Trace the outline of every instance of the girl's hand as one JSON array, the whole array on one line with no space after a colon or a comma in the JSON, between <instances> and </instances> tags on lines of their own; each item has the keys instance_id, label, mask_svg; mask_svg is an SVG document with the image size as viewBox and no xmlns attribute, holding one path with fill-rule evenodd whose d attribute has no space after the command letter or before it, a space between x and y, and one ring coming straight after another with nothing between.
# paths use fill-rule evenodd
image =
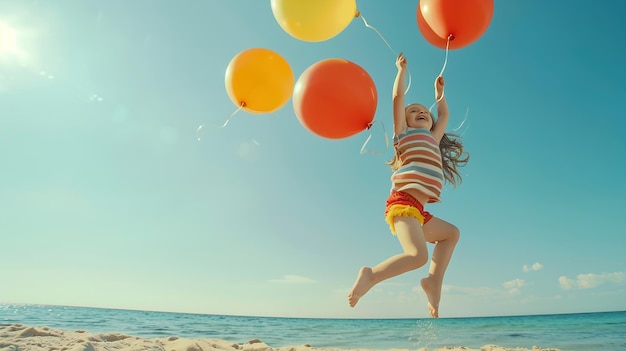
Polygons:
<instances>
[{"instance_id":1,"label":"girl's hand","mask_svg":"<svg viewBox=\"0 0 626 351\"><path fill-rule=\"evenodd\" d=\"M445 82L443 77L442 76L438 76L435 81L435 92L436 100L440 100L443 95L444 88Z\"/></svg>"},{"instance_id":2,"label":"girl's hand","mask_svg":"<svg viewBox=\"0 0 626 351\"><path fill-rule=\"evenodd\" d=\"M396 65L399 71L400 70L405 70L407 66L407 61L405 57L404 58L403 53L400 53L397 58L396 61Z\"/></svg>"}]
</instances>

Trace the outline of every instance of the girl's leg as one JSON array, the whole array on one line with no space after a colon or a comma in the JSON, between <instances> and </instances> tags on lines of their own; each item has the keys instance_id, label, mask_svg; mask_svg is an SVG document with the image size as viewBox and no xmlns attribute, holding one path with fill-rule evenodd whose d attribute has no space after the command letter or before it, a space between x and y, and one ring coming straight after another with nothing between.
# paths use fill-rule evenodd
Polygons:
<instances>
[{"instance_id":1,"label":"girl's leg","mask_svg":"<svg viewBox=\"0 0 626 351\"><path fill-rule=\"evenodd\" d=\"M373 267L362 267L351 291L348 296L349 306L354 307L360 298L368 292L373 286L382 281L420 267L426 264L428 258L428 254L424 232L421 225L418 220L410 217L397 217L394 221L397 236L403 249L403 253L393 256Z\"/></svg>"},{"instance_id":2,"label":"girl's leg","mask_svg":"<svg viewBox=\"0 0 626 351\"><path fill-rule=\"evenodd\" d=\"M433 252L429 270L429 276L421 280L421 284L428 298L428 305L431 316L437 318L443 280L444 275L456 245L460 237L460 233L457 227L447 222L435 217L434 217L423 226L424 235L427 242L436 243Z\"/></svg>"}]
</instances>

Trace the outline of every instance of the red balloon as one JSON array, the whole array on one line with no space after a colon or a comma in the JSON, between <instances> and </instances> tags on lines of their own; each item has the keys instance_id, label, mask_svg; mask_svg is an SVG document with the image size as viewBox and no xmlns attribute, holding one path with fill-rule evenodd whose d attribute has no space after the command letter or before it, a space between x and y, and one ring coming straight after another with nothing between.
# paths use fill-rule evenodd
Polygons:
<instances>
[{"instance_id":1,"label":"red balloon","mask_svg":"<svg viewBox=\"0 0 626 351\"><path fill-rule=\"evenodd\" d=\"M494 0L420 0L417 10L417 21L419 29L426 40L434 46L445 49L449 35L453 38L450 42L449 49L456 49L467 46L475 41L482 36L487 29L493 16L494 10Z\"/></svg>"},{"instance_id":2,"label":"red balloon","mask_svg":"<svg viewBox=\"0 0 626 351\"><path fill-rule=\"evenodd\" d=\"M419 5L417 8L417 21L418 27L422 35L426 40L426 41L435 46L441 48L445 49L447 44L447 38L442 38L437 35L428 25L424 19L421 12ZM448 47L453 49L453 40Z\"/></svg>"},{"instance_id":3,"label":"red balloon","mask_svg":"<svg viewBox=\"0 0 626 351\"><path fill-rule=\"evenodd\" d=\"M295 113L302 125L311 132L319 136L331 139L339 139L348 137L367 129L371 124L375 114L377 105L377 91L373 80L365 70L355 63L342 59L335 59L321 60L307 68L298 79L295 85L292 101Z\"/></svg>"}]
</instances>

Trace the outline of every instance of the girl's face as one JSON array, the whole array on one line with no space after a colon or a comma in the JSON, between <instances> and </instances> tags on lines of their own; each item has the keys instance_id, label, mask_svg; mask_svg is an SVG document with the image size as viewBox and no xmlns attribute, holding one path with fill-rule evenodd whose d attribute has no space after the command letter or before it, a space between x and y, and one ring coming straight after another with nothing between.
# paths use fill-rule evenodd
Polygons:
<instances>
[{"instance_id":1,"label":"girl's face","mask_svg":"<svg viewBox=\"0 0 626 351\"><path fill-rule=\"evenodd\" d=\"M405 114L406 118L407 126L413 128L421 128L431 130L433 126L433 119L432 115L426 107L420 104L411 104L405 108Z\"/></svg>"}]
</instances>

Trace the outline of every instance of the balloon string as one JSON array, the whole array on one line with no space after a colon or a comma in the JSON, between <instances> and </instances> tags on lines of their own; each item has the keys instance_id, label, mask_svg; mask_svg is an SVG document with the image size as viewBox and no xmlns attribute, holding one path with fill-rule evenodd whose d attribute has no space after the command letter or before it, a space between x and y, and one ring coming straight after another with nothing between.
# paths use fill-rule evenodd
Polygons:
<instances>
[{"instance_id":1,"label":"balloon string","mask_svg":"<svg viewBox=\"0 0 626 351\"><path fill-rule=\"evenodd\" d=\"M447 65L450 41L453 39L453 35L451 33L448 37L446 47L444 63L442 69L437 77L441 77L443 74ZM443 92L442 90L442 96L437 99L429 109L429 111L432 111L433 107L444 98L445 94L445 87Z\"/></svg>"},{"instance_id":2,"label":"balloon string","mask_svg":"<svg viewBox=\"0 0 626 351\"><path fill-rule=\"evenodd\" d=\"M243 109L246 105L246 103L242 101L239 106L228 118L221 126L214 128L224 128L237 113ZM202 125L199 125L196 131L199 134L204 128L204 124L200 124ZM199 135L196 140L201 141L201 137Z\"/></svg>"},{"instance_id":3,"label":"balloon string","mask_svg":"<svg viewBox=\"0 0 626 351\"><path fill-rule=\"evenodd\" d=\"M456 127L451 131L455 132L457 131L466 123L469 112L469 106L466 110L466 112L463 121Z\"/></svg>"},{"instance_id":4,"label":"balloon string","mask_svg":"<svg viewBox=\"0 0 626 351\"><path fill-rule=\"evenodd\" d=\"M364 17L359 15L361 14L357 13L357 16L361 16L360 17L363 21L366 27L371 29L375 31L379 36L392 52L393 54L397 56L398 54L390 45L387 41L377 29L372 26L369 25Z\"/></svg>"},{"instance_id":5,"label":"balloon string","mask_svg":"<svg viewBox=\"0 0 626 351\"><path fill-rule=\"evenodd\" d=\"M469 107L467 107L465 115L463 120L457 127L452 130L452 132L456 133L459 130L464 126L468 119L469 109ZM468 130L470 126L469 124L466 129L458 135L462 137Z\"/></svg>"},{"instance_id":6,"label":"balloon string","mask_svg":"<svg viewBox=\"0 0 626 351\"><path fill-rule=\"evenodd\" d=\"M224 128L230 121L234 116L236 114L240 111L241 111L242 108L246 106L246 103L242 101L239 106L237 110L233 112L220 128Z\"/></svg>"},{"instance_id":7,"label":"balloon string","mask_svg":"<svg viewBox=\"0 0 626 351\"><path fill-rule=\"evenodd\" d=\"M363 21L366 27L372 29L383 41L395 56L399 55L398 54L391 46L381 33L374 27L370 25L369 25L364 16L361 15L358 11L355 16L360 17ZM407 94L411 86L412 79L411 78L411 74L407 67L408 77L408 83L407 87L405 91L405 95Z\"/></svg>"},{"instance_id":8,"label":"balloon string","mask_svg":"<svg viewBox=\"0 0 626 351\"><path fill-rule=\"evenodd\" d=\"M370 153L375 154L382 154L382 152L374 150L370 150L366 149L367 144L368 144L372 137L371 127L376 123L379 121L375 121L370 123L369 122L367 129L370 129L370 133L360 150L360 154ZM384 127L384 123L380 122L381 125L384 133L386 149L389 147L389 141L388 136Z\"/></svg>"},{"instance_id":9,"label":"balloon string","mask_svg":"<svg viewBox=\"0 0 626 351\"><path fill-rule=\"evenodd\" d=\"M449 49L449 45L451 40L453 37L453 36L454 35L450 34L447 40L446 48L445 57L444 63L441 71L438 76L442 76L444 72L447 65Z\"/></svg>"}]
</instances>

